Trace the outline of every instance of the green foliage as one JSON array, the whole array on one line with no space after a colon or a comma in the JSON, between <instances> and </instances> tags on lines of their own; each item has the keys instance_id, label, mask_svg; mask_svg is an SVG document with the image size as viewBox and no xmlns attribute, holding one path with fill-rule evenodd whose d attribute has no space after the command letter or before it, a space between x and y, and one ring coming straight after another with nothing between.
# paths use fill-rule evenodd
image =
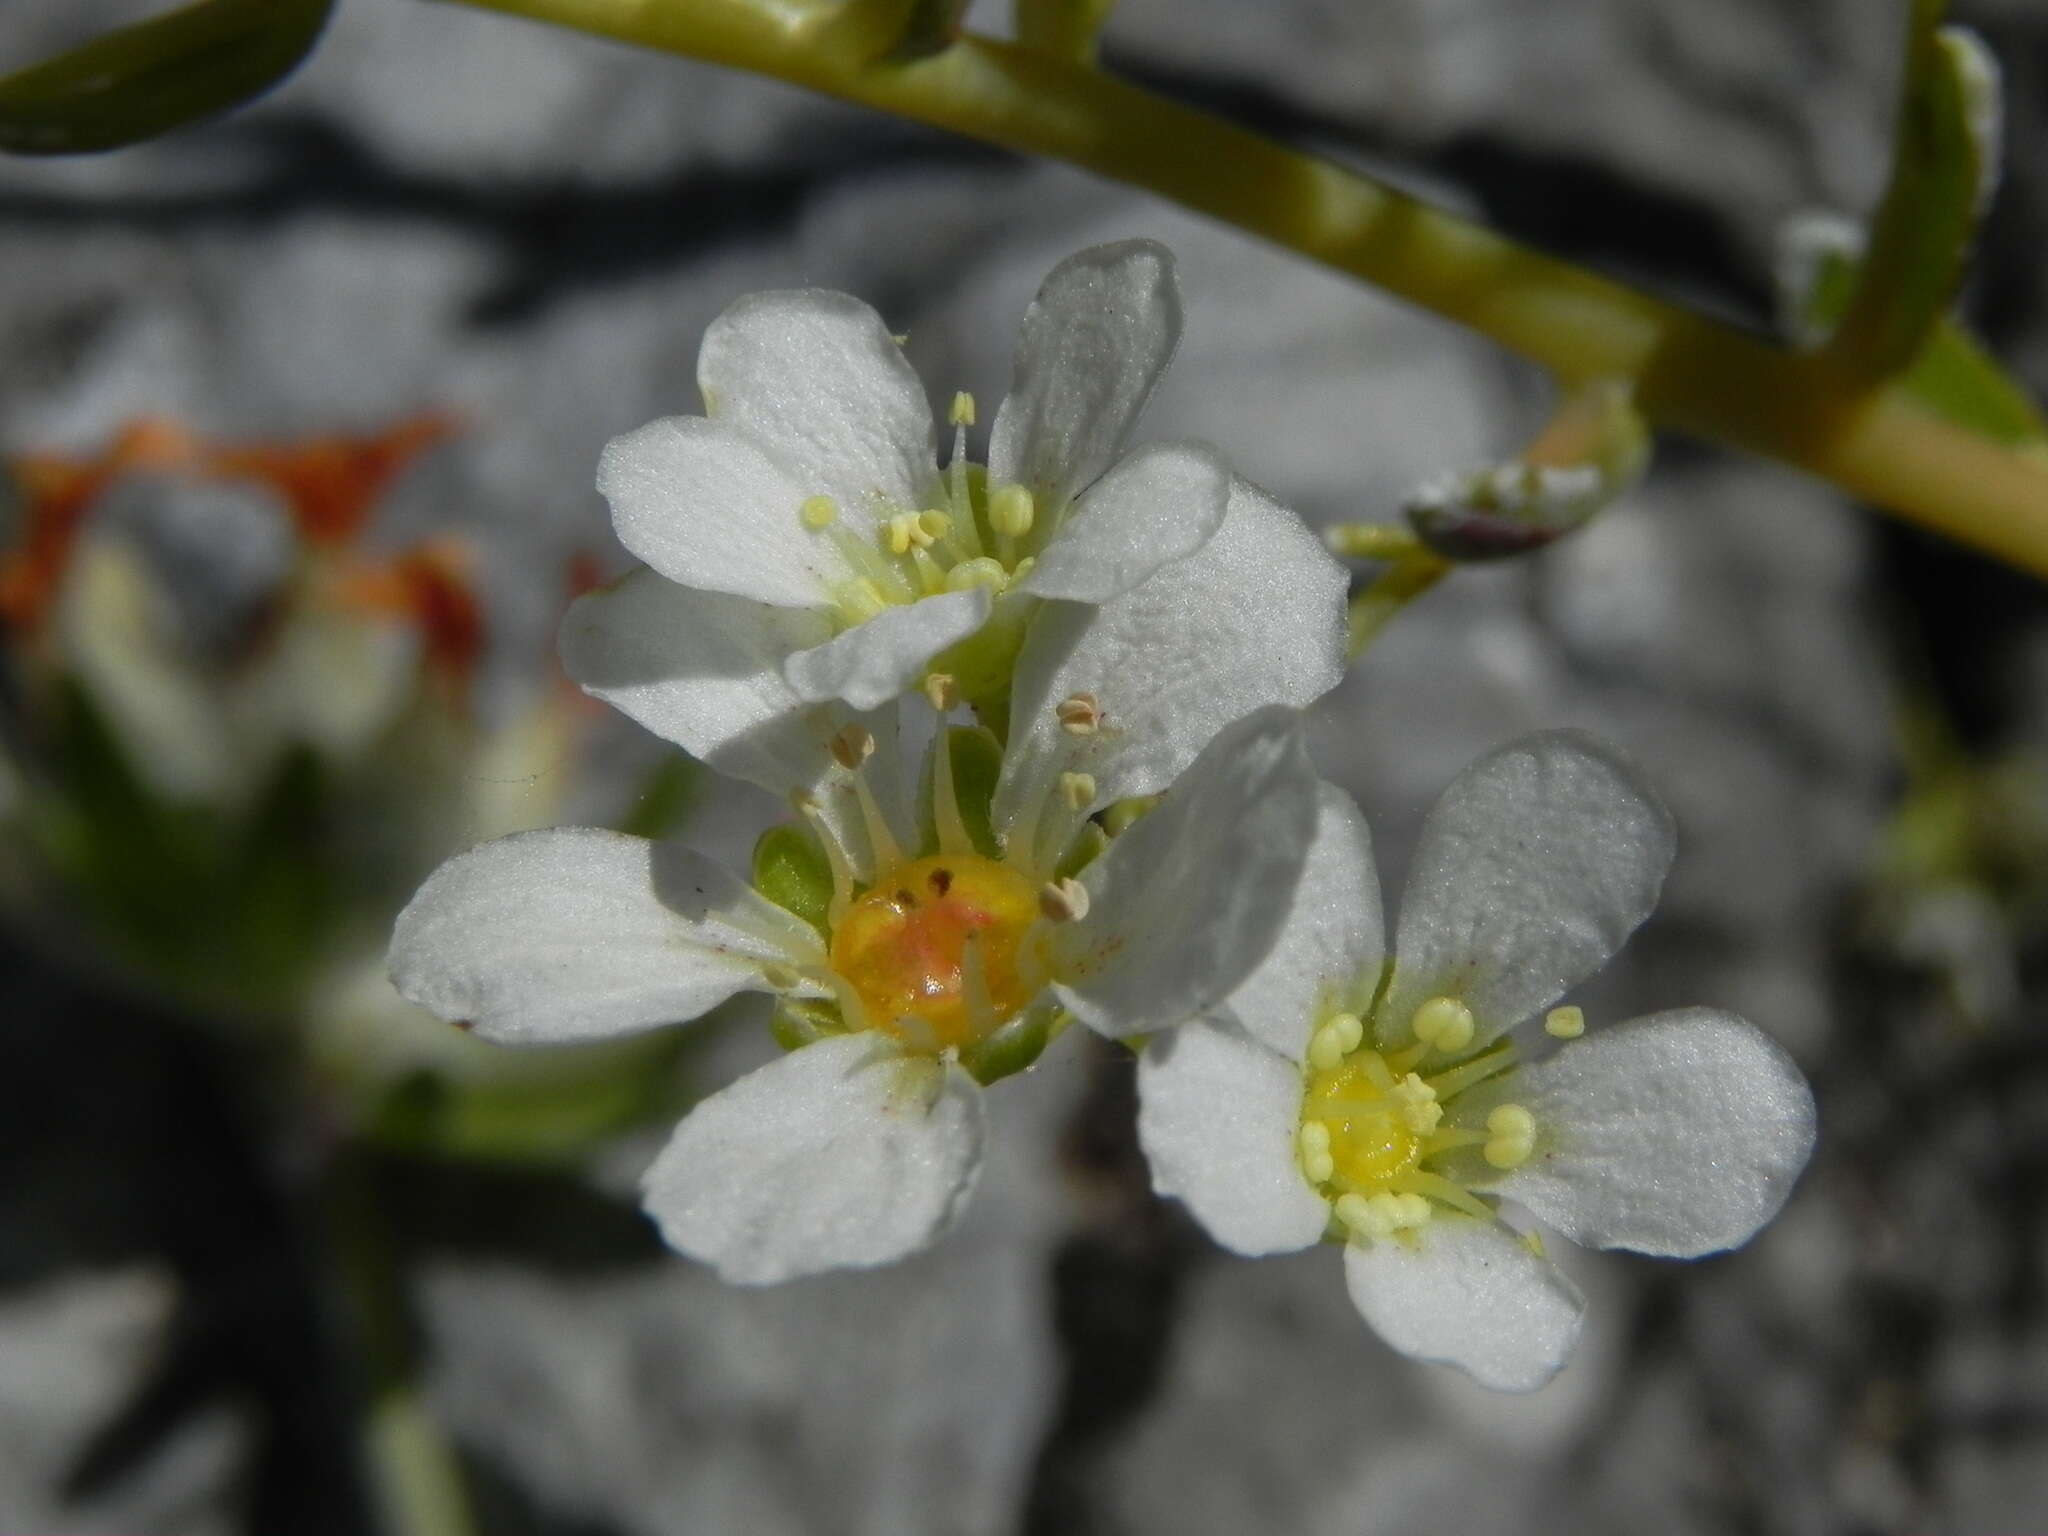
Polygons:
<instances>
[{"instance_id":1,"label":"green foliage","mask_svg":"<svg viewBox=\"0 0 2048 1536\"><path fill-rule=\"evenodd\" d=\"M278 84L313 48L335 0L204 0L114 32L0 80L0 149L19 154L67 154L112 149L135 143L240 105Z\"/></svg>"}]
</instances>

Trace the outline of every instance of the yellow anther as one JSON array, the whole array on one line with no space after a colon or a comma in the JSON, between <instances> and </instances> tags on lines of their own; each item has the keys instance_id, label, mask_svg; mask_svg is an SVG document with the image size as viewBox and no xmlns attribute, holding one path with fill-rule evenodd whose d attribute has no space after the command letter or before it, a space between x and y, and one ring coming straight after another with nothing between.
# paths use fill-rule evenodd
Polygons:
<instances>
[{"instance_id":1,"label":"yellow anther","mask_svg":"<svg viewBox=\"0 0 2048 1536\"><path fill-rule=\"evenodd\" d=\"M1402 1228L1413 1229L1428 1224L1433 1215L1433 1207L1425 1196L1412 1192L1396 1196L1400 1208L1398 1225Z\"/></svg>"},{"instance_id":2,"label":"yellow anther","mask_svg":"<svg viewBox=\"0 0 2048 1536\"><path fill-rule=\"evenodd\" d=\"M785 965L771 962L762 967L762 978L768 987L777 991L788 991L794 989L799 983L800 977L796 971Z\"/></svg>"},{"instance_id":3,"label":"yellow anther","mask_svg":"<svg viewBox=\"0 0 2048 1536\"><path fill-rule=\"evenodd\" d=\"M1385 1222L1384 1213L1372 1200L1355 1192L1342 1195L1334 1203L1333 1212L1339 1222L1353 1231L1368 1237L1383 1237L1391 1235L1391 1226Z\"/></svg>"},{"instance_id":4,"label":"yellow anther","mask_svg":"<svg viewBox=\"0 0 2048 1536\"><path fill-rule=\"evenodd\" d=\"M1533 1116L1524 1106L1508 1103L1497 1106L1487 1117L1486 1128L1497 1137L1516 1139L1528 1139L1533 1137L1537 1125Z\"/></svg>"},{"instance_id":5,"label":"yellow anther","mask_svg":"<svg viewBox=\"0 0 2048 1536\"><path fill-rule=\"evenodd\" d=\"M1022 485L1010 484L996 488L990 495L988 505L989 524L996 533L1012 538L1021 537L1030 531L1035 521L1035 500L1030 490Z\"/></svg>"},{"instance_id":6,"label":"yellow anther","mask_svg":"<svg viewBox=\"0 0 2048 1536\"><path fill-rule=\"evenodd\" d=\"M935 542L935 536L926 530L921 520L926 514L903 512L890 517L877 533L889 553L900 556L909 553L913 548L925 549Z\"/></svg>"},{"instance_id":7,"label":"yellow anther","mask_svg":"<svg viewBox=\"0 0 2048 1536\"><path fill-rule=\"evenodd\" d=\"M1511 1170L1524 1164L1533 1152L1533 1142L1527 1138L1513 1137L1497 1137L1486 1142L1482 1148L1482 1154L1486 1162L1493 1167L1504 1171Z\"/></svg>"},{"instance_id":8,"label":"yellow anther","mask_svg":"<svg viewBox=\"0 0 2048 1536\"><path fill-rule=\"evenodd\" d=\"M1428 1000L1417 1009L1411 1020L1411 1029L1416 1038L1447 1054L1453 1054L1470 1045L1476 1031L1476 1022L1470 1009L1460 1000L1448 997L1436 997Z\"/></svg>"},{"instance_id":9,"label":"yellow anther","mask_svg":"<svg viewBox=\"0 0 2048 1536\"><path fill-rule=\"evenodd\" d=\"M1532 1255L1539 1259L1547 1258L1547 1251L1540 1233L1531 1230L1518 1235L1520 1242Z\"/></svg>"},{"instance_id":10,"label":"yellow anther","mask_svg":"<svg viewBox=\"0 0 2048 1536\"><path fill-rule=\"evenodd\" d=\"M805 498L799 505L799 517L804 526L813 530L822 530L833 524L838 516L838 508L834 499L828 495L819 494Z\"/></svg>"},{"instance_id":11,"label":"yellow anther","mask_svg":"<svg viewBox=\"0 0 2048 1536\"><path fill-rule=\"evenodd\" d=\"M949 414L950 423L956 426L973 426L976 421L976 404L974 396L970 392L962 390L955 392Z\"/></svg>"},{"instance_id":12,"label":"yellow anther","mask_svg":"<svg viewBox=\"0 0 2048 1536\"><path fill-rule=\"evenodd\" d=\"M1334 1155L1327 1151L1303 1155L1302 1162L1303 1173L1311 1183L1320 1185L1329 1181L1334 1177L1336 1169Z\"/></svg>"},{"instance_id":13,"label":"yellow anther","mask_svg":"<svg viewBox=\"0 0 2048 1536\"><path fill-rule=\"evenodd\" d=\"M1436 1091L1416 1074L1411 1072L1393 1085L1389 1095L1399 1107L1400 1118L1410 1131L1418 1135L1426 1135L1434 1131L1443 1116L1443 1107L1437 1100Z\"/></svg>"},{"instance_id":14,"label":"yellow anther","mask_svg":"<svg viewBox=\"0 0 2048 1536\"><path fill-rule=\"evenodd\" d=\"M1583 1010L1576 1006L1563 1006L1551 1010L1545 1015L1544 1026L1547 1033L1556 1038L1569 1040L1582 1036L1586 1026Z\"/></svg>"},{"instance_id":15,"label":"yellow anther","mask_svg":"<svg viewBox=\"0 0 2048 1536\"><path fill-rule=\"evenodd\" d=\"M874 752L876 744L871 733L858 724L849 724L831 738L829 748L831 755L841 767L851 771L859 769Z\"/></svg>"},{"instance_id":16,"label":"yellow anther","mask_svg":"<svg viewBox=\"0 0 2048 1536\"><path fill-rule=\"evenodd\" d=\"M987 556L982 556L962 561L951 568L946 577L946 585L949 591L963 592L981 585L999 593L1006 587L1010 578L1008 573L999 561Z\"/></svg>"},{"instance_id":17,"label":"yellow anther","mask_svg":"<svg viewBox=\"0 0 2048 1536\"><path fill-rule=\"evenodd\" d=\"M1036 556L1027 556L1016 563L1010 574L1010 581L1014 584L1023 582L1035 567L1036 561Z\"/></svg>"},{"instance_id":18,"label":"yellow anther","mask_svg":"<svg viewBox=\"0 0 2048 1536\"><path fill-rule=\"evenodd\" d=\"M1081 692L1062 699L1055 707L1056 718L1064 730L1073 735L1086 735L1094 733L1100 726L1104 715L1099 702L1093 693Z\"/></svg>"},{"instance_id":19,"label":"yellow anther","mask_svg":"<svg viewBox=\"0 0 2048 1536\"><path fill-rule=\"evenodd\" d=\"M874 582L866 578L858 578L843 585L837 594L841 608L853 623L862 623L886 611L890 605Z\"/></svg>"},{"instance_id":20,"label":"yellow anther","mask_svg":"<svg viewBox=\"0 0 2048 1536\"><path fill-rule=\"evenodd\" d=\"M1039 895L1039 908L1042 915L1052 922L1076 921L1086 917L1089 907L1089 897L1086 887L1073 878L1064 878L1042 886Z\"/></svg>"},{"instance_id":21,"label":"yellow anther","mask_svg":"<svg viewBox=\"0 0 2048 1536\"><path fill-rule=\"evenodd\" d=\"M935 710L943 714L957 707L960 697L956 679L950 674L934 672L926 675L921 686L925 696Z\"/></svg>"},{"instance_id":22,"label":"yellow anther","mask_svg":"<svg viewBox=\"0 0 2048 1536\"><path fill-rule=\"evenodd\" d=\"M1304 1156L1328 1153L1331 1145L1331 1134L1327 1124L1318 1120L1308 1120L1302 1125L1299 1138Z\"/></svg>"},{"instance_id":23,"label":"yellow anther","mask_svg":"<svg viewBox=\"0 0 2048 1536\"><path fill-rule=\"evenodd\" d=\"M1308 1050L1309 1063L1319 1070L1331 1070L1338 1066L1346 1055L1357 1048L1363 1038L1363 1025L1356 1015L1339 1012L1316 1029L1311 1038Z\"/></svg>"},{"instance_id":24,"label":"yellow anther","mask_svg":"<svg viewBox=\"0 0 2048 1536\"><path fill-rule=\"evenodd\" d=\"M1062 772L1058 780L1060 792L1070 808L1083 812L1093 804L1097 790L1096 782L1090 774L1076 772Z\"/></svg>"},{"instance_id":25,"label":"yellow anther","mask_svg":"<svg viewBox=\"0 0 2048 1536\"><path fill-rule=\"evenodd\" d=\"M919 512L916 517L917 530L924 536L920 547L927 547L948 535L952 528L952 518L943 510L932 508Z\"/></svg>"}]
</instances>

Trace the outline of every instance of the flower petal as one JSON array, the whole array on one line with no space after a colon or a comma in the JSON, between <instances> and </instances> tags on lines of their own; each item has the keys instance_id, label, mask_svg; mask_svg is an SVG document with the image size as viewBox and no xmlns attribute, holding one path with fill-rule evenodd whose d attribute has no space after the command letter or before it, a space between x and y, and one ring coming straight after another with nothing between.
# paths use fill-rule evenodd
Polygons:
<instances>
[{"instance_id":1,"label":"flower petal","mask_svg":"<svg viewBox=\"0 0 2048 1536\"><path fill-rule=\"evenodd\" d=\"M1114 465L1084 493L1040 553L1019 590L1042 597L1097 603L1132 589L1161 567L1198 550L1222 524L1230 497L1231 475L1217 451L1198 442L1141 447Z\"/></svg>"},{"instance_id":2,"label":"flower petal","mask_svg":"<svg viewBox=\"0 0 2048 1536\"><path fill-rule=\"evenodd\" d=\"M1662 1013L1602 1030L1503 1080L1499 1094L1530 1109L1540 1129L1536 1155L1492 1186L1577 1242L1687 1258L1740 1245L1779 1212L1813 1149L1817 1129L1813 1096L1801 1072L1779 1045L1745 1019L1723 1011L1695 1008Z\"/></svg>"},{"instance_id":3,"label":"flower petal","mask_svg":"<svg viewBox=\"0 0 2048 1536\"><path fill-rule=\"evenodd\" d=\"M836 1268L877 1266L902 1257L930 1243L962 1209L978 1175L984 1125L981 1091L959 1066L905 1053L886 1037L870 1031L822 1040L762 1067L695 1106L643 1179L643 1202L672 1248L713 1265L729 1283L768 1284Z\"/></svg>"},{"instance_id":4,"label":"flower petal","mask_svg":"<svg viewBox=\"0 0 2048 1536\"><path fill-rule=\"evenodd\" d=\"M1319 1241L1329 1221L1329 1207L1304 1178L1296 1153L1304 1087L1301 1069L1233 1028L1197 1018L1150 1041L1139 1061L1139 1132L1157 1192L1181 1199L1211 1236L1233 1251L1252 1256L1298 1250Z\"/></svg>"},{"instance_id":5,"label":"flower petal","mask_svg":"<svg viewBox=\"0 0 2048 1536\"><path fill-rule=\"evenodd\" d=\"M1268 956L1219 1008L1258 1040L1293 1063L1303 1062L1318 1009L1326 1003L1365 1013L1375 992L1384 955L1384 925L1369 828L1352 800L1333 784L1319 784L1316 832L1279 934Z\"/></svg>"},{"instance_id":6,"label":"flower petal","mask_svg":"<svg viewBox=\"0 0 2048 1536\"><path fill-rule=\"evenodd\" d=\"M1554 731L1528 736L1477 760L1452 782L1424 822L1400 913L1394 947L1396 970L1380 1016L1383 1041L1402 1044L1415 1009L1434 996L1458 997L1474 1012L1479 1046L1544 1009L1603 964L1652 910L1676 845L1671 816L1619 751L1580 731Z\"/></svg>"},{"instance_id":7,"label":"flower petal","mask_svg":"<svg viewBox=\"0 0 2048 1536\"><path fill-rule=\"evenodd\" d=\"M824 643L789 656L783 674L798 697L807 701L841 699L859 709L873 709L916 686L929 670L930 661L940 652L980 630L988 617L993 599L985 586L961 592L949 592L887 609Z\"/></svg>"},{"instance_id":8,"label":"flower petal","mask_svg":"<svg viewBox=\"0 0 2048 1536\"><path fill-rule=\"evenodd\" d=\"M1048 275L1022 321L1010 390L995 418L990 441L989 484L1024 483L1048 506L1062 506L1112 464L1178 343L1183 322L1172 254L1156 241L1134 240L1088 248L1064 260Z\"/></svg>"},{"instance_id":9,"label":"flower petal","mask_svg":"<svg viewBox=\"0 0 2048 1536\"><path fill-rule=\"evenodd\" d=\"M563 828L513 834L452 857L430 876L397 919L389 956L393 982L405 997L448 1020L470 1024L482 1038L513 1044L573 1043L623 1035L696 1017L741 990L764 989L763 964L817 964L824 958L816 935L801 920L761 898L736 877L689 848L597 829Z\"/></svg>"},{"instance_id":10,"label":"flower petal","mask_svg":"<svg viewBox=\"0 0 2048 1536\"><path fill-rule=\"evenodd\" d=\"M1113 1038L1176 1025L1206 1010L1231 992L1269 952L1314 834L1318 786L1294 710L1272 705L1219 734L1175 786L1164 803L1118 837L1080 876L1090 895L1087 916L1054 929L1050 957L1059 998L1082 1022Z\"/></svg>"},{"instance_id":11,"label":"flower petal","mask_svg":"<svg viewBox=\"0 0 2048 1536\"><path fill-rule=\"evenodd\" d=\"M1530 1391L1545 1384L1559 1369L1575 1344L1585 1304L1579 1290L1552 1263L1535 1255L1514 1233L1499 1223L1443 1214L1418 1231L1414 1248L1398 1240L1346 1244L1345 1267L1348 1290L1361 1315L1395 1349L1414 1358L1458 1366L1487 1387L1505 1391Z\"/></svg>"},{"instance_id":12,"label":"flower petal","mask_svg":"<svg viewBox=\"0 0 2048 1536\"><path fill-rule=\"evenodd\" d=\"M615 532L628 551L674 582L785 606L823 605L851 573L833 540L804 526L798 508L811 491L787 473L764 448L732 426L699 417L662 418L609 441L601 456L596 486L611 506Z\"/></svg>"},{"instance_id":13,"label":"flower petal","mask_svg":"<svg viewBox=\"0 0 2048 1536\"><path fill-rule=\"evenodd\" d=\"M698 378L709 416L738 426L766 448L807 494L829 494L862 532L871 526L879 503L901 511L931 506L936 474L932 416L924 387L883 320L866 304L844 293L809 289L757 292L736 300L707 329L699 353Z\"/></svg>"},{"instance_id":14,"label":"flower petal","mask_svg":"<svg viewBox=\"0 0 2048 1536\"><path fill-rule=\"evenodd\" d=\"M1097 783L1096 804L1165 790L1222 727L1267 703L1305 706L1337 683L1343 670L1345 573L1298 517L1241 479L1233 485L1226 521L1204 546L1123 595L1094 606L1048 600L1034 616L1015 669L1008 750L995 802L997 826L1007 829L1044 802L1063 770L1086 771ZM1078 739L1062 729L1054 713L1060 700L1080 692L1094 695L1104 714L1103 730Z\"/></svg>"}]
</instances>

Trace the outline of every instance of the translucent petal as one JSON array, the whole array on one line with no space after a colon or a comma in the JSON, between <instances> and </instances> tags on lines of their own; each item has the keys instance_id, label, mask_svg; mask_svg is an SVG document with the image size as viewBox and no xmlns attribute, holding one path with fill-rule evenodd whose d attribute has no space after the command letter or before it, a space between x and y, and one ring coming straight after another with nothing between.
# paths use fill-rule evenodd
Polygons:
<instances>
[{"instance_id":1,"label":"translucent petal","mask_svg":"<svg viewBox=\"0 0 2048 1536\"><path fill-rule=\"evenodd\" d=\"M1329 1207L1303 1177L1296 1151L1304 1087L1301 1068L1229 1026L1198 1019L1158 1036L1147 1045L1139 1063L1139 1136L1151 1167L1154 1189L1183 1201L1203 1227L1221 1244L1244 1255L1297 1251L1318 1241L1328 1223Z\"/></svg>"},{"instance_id":2,"label":"translucent petal","mask_svg":"<svg viewBox=\"0 0 2048 1536\"><path fill-rule=\"evenodd\" d=\"M699 417L672 417L655 420L608 443L600 459L597 486L611 506L615 531L628 551L674 582L785 606L823 605L851 573L833 540L805 526L798 510L811 492L738 428Z\"/></svg>"},{"instance_id":3,"label":"translucent petal","mask_svg":"<svg viewBox=\"0 0 2048 1536\"><path fill-rule=\"evenodd\" d=\"M885 324L871 307L845 293L808 289L758 292L736 300L707 329L699 354L698 379L710 417L739 427L765 447L806 495L830 494L854 527L867 532L880 506L911 511L935 504L936 476L932 418L926 391Z\"/></svg>"},{"instance_id":4,"label":"translucent petal","mask_svg":"<svg viewBox=\"0 0 2048 1536\"><path fill-rule=\"evenodd\" d=\"M1619 751L1580 731L1553 731L1525 737L1478 760L1453 780L1424 823L1401 907L1394 948L1396 970L1380 1016L1384 1040L1402 1043L1415 1009L1434 996L1459 997L1476 1016L1477 1046L1535 1015L1605 963L1652 910L1675 848L1672 818Z\"/></svg>"},{"instance_id":5,"label":"translucent petal","mask_svg":"<svg viewBox=\"0 0 2048 1536\"><path fill-rule=\"evenodd\" d=\"M1024 483L1045 503L1057 508L1086 487L1118 457L1129 432L1178 344L1182 325L1179 293L1171 252L1155 241L1136 240L1088 248L1062 261L1048 276L1022 321L1010 391L1000 406L990 435L989 484Z\"/></svg>"},{"instance_id":6,"label":"translucent petal","mask_svg":"<svg viewBox=\"0 0 2048 1536\"><path fill-rule=\"evenodd\" d=\"M519 833L481 845L445 862L423 885L397 919L390 951L391 977L402 995L443 1018L469 1025L483 1038L510 1044L574 1043L623 1035L696 1017L741 990L763 989L762 965L819 963L823 954L815 933L794 916L768 903L736 877L689 848L597 829L565 828Z\"/></svg>"},{"instance_id":7,"label":"translucent petal","mask_svg":"<svg viewBox=\"0 0 2048 1536\"><path fill-rule=\"evenodd\" d=\"M1199 551L1164 567L1136 588L1097 606L1048 600L1034 616L1016 666L1009 745L996 803L997 824L1007 830L1034 811L1069 769L1094 776L1098 803L1165 790L1222 727L1270 702L1304 707L1337 683L1343 668L1345 573L1297 517L1253 486L1236 481L1223 526ZM1060 700L1081 693L1093 694L1104 714L1103 728L1091 736L1075 738L1055 718Z\"/></svg>"},{"instance_id":8,"label":"translucent petal","mask_svg":"<svg viewBox=\"0 0 2048 1536\"><path fill-rule=\"evenodd\" d=\"M1530 1391L1545 1384L1563 1364L1576 1340L1584 1308L1582 1294L1552 1263L1535 1255L1505 1226L1468 1217L1440 1216L1419 1230L1414 1248L1397 1239L1345 1245L1346 1280L1353 1302L1367 1322L1396 1350L1419 1359L1458 1366L1485 1386L1506 1391Z\"/></svg>"},{"instance_id":9,"label":"translucent petal","mask_svg":"<svg viewBox=\"0 0 2048 1536\"><path fill-rule=\"evenodd\" d=\"M987 620L992 600L987 587L976 587L964 592L949 592L888 609L816 647L791 655L783 672L796 696L807 701L840 699L859 709L873 709L920 684L936 654L977 632Z\"/></svg>"},{"instance_id":10,"label":"translucent petal","mask_svg":"<svg viewBox=\"0 0 2048 1536\"><path fill-rule=\"evenodd\" d=\"M1120 835L1081 876L1090 898L1086 917L1055 927L1050 947L1057 994L1078 1019L1108 1036L1120 1037L1176 1025L1205 1011L1233 991L1270 950L1314 835L1318 787L1294 710L1272 705L1219 734L1170 792L1163 804Z\"/></svg>"},{"instance_id":11,"label":"translucent petal","mask_svg":"<svg viewBox=\"0 0 2048 1536\"><path fill-rule=\"evenodd\" d=\"M1231 476L1219 455L1205 444L1185 443L1142 447L1118 462L1085 492L1041 552L1020 590L1036 596L1097 603L1130 590L1163 566L1194 552L1220 528L1228 505Z\"/></svg>"},{"instance_id":12,"label":"translucent petal","mask_svg":"<svg viewBox=\"0 0 2048 1536\"><path fill-rule=\"evenodd\" d=\"M1512 1075L1491 1096L1518 1102L1535 1114L1540 1137L1532 1160L1502 1177L1494 1187L1579 1243L1685 1258L1738 1246L1778 1213L1812 1152L1816 1134L1815 1105L1805 1078L1781 1047L1749 1022L1727 1012L1696 1008L1662 1013L1601 1030Z\"/></svg>"},{"instance_id":13,"label":"translucent petal","mask_svg":"<svg viewBox=\"0 0 2048 1536\"><path fill-rule=\"evenodd\" d=\"M877 1266L902 1257L932 1242L963 1208L977 1177L984 1131L981 1090L959 1066L903 1053L885 1035L864 1032L818 1041L749 1074L692 1109L643 1180L643 1202L672 1248L711 1264L729 1283L768 1284L836 1268Z\"/></svg>"},{"instance_id":14,"label":"translucent petal","mask_svg":"<svg viewBox=\"0 0 2048 1536\"><path fill-rule=\"evenodd\" d=\"M1251 1035L1292 1062L1303 1062L1318 1008L1326 1004L1363 1013L1376 987L1384 950L1384 925L1369 830L1363 816L1344 792L1325 782L1319 788L1316 832L1299 881L1290 895L1287 914L1271 952L1218 1010L1236 1020Z\"/></svg>"}]
</instances>

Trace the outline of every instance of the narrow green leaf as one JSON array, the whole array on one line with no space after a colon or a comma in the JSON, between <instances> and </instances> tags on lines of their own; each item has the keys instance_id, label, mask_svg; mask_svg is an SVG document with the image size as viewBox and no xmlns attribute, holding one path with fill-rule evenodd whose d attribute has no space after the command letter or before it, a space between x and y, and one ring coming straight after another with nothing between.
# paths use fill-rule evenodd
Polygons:
<instances>
[{"instance_id":1,"label":"narrow green leaf","mask_svg":"<svg viewBox=\"0 0 2048 1536\"><path fill-rule=\"evenodd\" d=\"M311 51L335 0L204 0L113 32L0 80L0 150L27 155L64 154L112 149L144 140L244 103L278 83Z\"/></svg>"},{"instance_id":2,"label":"narrow green leaf","mask_svg":"<svg viewBox=\"0 0 2048 1536\"><path fill-rule=\"evenodd\" d=\"M1827 350L1850 371L1869 378L1888 378L1907 369L1927 345L1953 305L1999 167L2001 110L1997 66L1985 46L1967 30L1938 26L1942 6L1934 0L1917 0L1913 13L1890 183L1872 226L1860 283Z\"/></svg>"}]
</instances>

